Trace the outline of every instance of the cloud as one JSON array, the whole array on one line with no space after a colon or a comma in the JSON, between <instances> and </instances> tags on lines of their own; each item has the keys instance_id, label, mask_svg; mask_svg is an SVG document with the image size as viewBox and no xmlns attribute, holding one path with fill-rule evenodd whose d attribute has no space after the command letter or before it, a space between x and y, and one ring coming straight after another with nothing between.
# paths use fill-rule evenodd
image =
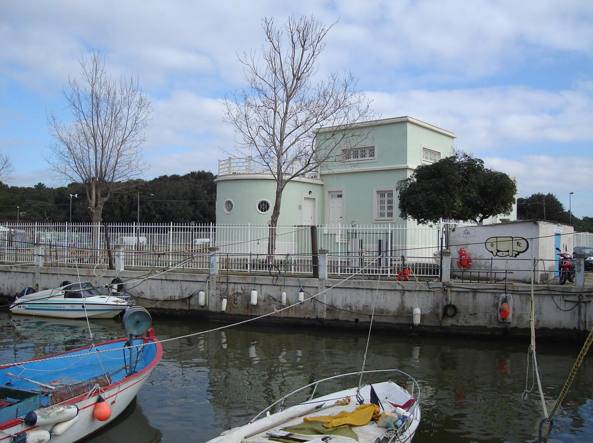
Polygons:
<instances>
[{"instance_id":1,"label":"cloud","mask_svg":"<svg viewBox=\"0 0 593 443\"><path fill-rule=\"evenodd\" d=\"M516 177L520 196L527 196L537 192L554 193L568 209L568 192L574 192L573 201L573 211L580 216L593 214L593 202L589 197L590 191L593 187L593 156L584 156L580 157L560 155L553 156L545 155L530 155L512 159L497 157L486 157L485 162L488 167L505 172L511 176Z\"/></svg>"},{"instance_id":2,"label":"cloud","mask_svg":"<svg viewBox=\"0 0 593 443\"><path fill-rule=\"evenodd\" d=\"M383 116L410 115L451 130L457 134L457 146L462 149L480 153L498 152L533 143L546 143L553 144L576 142L593 142L593 91L585 85L581 88L553 91L512 86L506 87L450 89L438 90L414 90L393 93L383 92L366 92L367 96L373 100L373 108Z\"/></svg>"}]
</instances>

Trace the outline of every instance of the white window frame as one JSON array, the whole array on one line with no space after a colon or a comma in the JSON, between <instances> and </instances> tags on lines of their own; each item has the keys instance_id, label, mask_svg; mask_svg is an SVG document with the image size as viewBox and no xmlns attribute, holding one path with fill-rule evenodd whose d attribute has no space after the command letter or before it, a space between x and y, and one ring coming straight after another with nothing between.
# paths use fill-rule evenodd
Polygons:
<instances>
[{"instance_id":1,"label":"white window frame","mask_svg":"<svg viewBox=\"0 0 593 443\"><path fill-rule=\"evenodd\" d=\"M430 164L435 163L441 160L443 157L441 152L435 149L424 146L422 148L422 163ZM438 154L438 158L434 157L435 158L431 158L430 154ZM425 154L426 153L429 155L425 156Z\"/></svg>"},{"instance_id":2,"label":"white window frame","mask_svg":"<svg viewBox=\"0 0 593 443\"><path fill-rule=\"evenodd\" d=\"M225 214L230 214L235 208L235 204L233 200L229 198L228 198L224 200L223 205L223 210ZM233 207L229 210L227 210L226 205L227 202L230 202L232 206Z\"/></svg>"},{"instance_id":3,"label":"white window frame","mask_svg":"<svg viewBox=\"0 0 593 443\"><path fill-rule=\"evenodd\" d=\"M372 161L376 160L376 147L373 145L366 145L364 146L360 146L342 149L342 162L359 162ZM373 155L372 157L367 156L370 149L372 149ZM364 151L364 156L362 157L359 155Z\"/></svg>"},{"instance_id":4,"label":"white window frame","mask_svg":"<svg viewBox=\"0 0 593 443\"><path fill-rule=\"evenodd\" d=\"M267 214L272 208L271 203L268 199L262 198L260 199L258 199L255 206L258 213L263 214ZM264 212L259 209L259 203L261 202L264 201L268 203L268 210Z\"/></svg>"},{"instance_id":5,"label":"white window frame","mask_svg":"<svg viewBox=\"0 0 593 443\"><path fill-rule=\"evenodd\" d=\"M394 220L395 216L396 198L396 191L392 188L375 188L373 196L373 203L374 219L378 221ZM387 216L381 217L379 213L379 192L392 192L392 216Z\"/></svg>"}]
</instances>

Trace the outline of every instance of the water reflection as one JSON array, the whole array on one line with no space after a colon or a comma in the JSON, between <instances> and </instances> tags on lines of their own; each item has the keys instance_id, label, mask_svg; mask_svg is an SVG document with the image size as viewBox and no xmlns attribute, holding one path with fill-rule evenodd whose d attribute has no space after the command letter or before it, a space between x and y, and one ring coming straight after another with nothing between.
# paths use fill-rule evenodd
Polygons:
<instances>
[{"instance_id":1,"label":"water reflection","mask_svg":"<svg viewBox=\"0 0 593 443\"><path fill-rule=\"evenodd\" d=\"M164 358L140 392L137 405L129 412L129 416L90 440L100 442L118 441L122 434L127 434L126 443L153 441L205 441L230 427L242 424L278 397L317 379L360 369L367 331L330 331L315 328L291 329L243 327L166 343ZM534 394L526 402L520 399L525 386L525 364L527 343L408 337L377 333L372 336L367 361L367 368L398 368L415 376L422 387L423 420L414 442L513 441L533 440L537 435L536 425L539 417L539 404ZM89 341L85 322L11 318L4 314L0 319L0 354L4 363L58 351ZM554 437L564 441L586 441L593 430L593 386L588 382L593 374L591 364L586 361L567 400L567 407L557 421ZM578 350L576 346L539 344L539 360L545 393L550 400L557 395ZM204 329L209 325L190 320L157 320L155 324L159 337L166 338ZM93 332L98 340L122 335L123 331L118 321L92 321ZM347 386L335 383L327 389L339 389Z\"/></svg>"}]
</instances>

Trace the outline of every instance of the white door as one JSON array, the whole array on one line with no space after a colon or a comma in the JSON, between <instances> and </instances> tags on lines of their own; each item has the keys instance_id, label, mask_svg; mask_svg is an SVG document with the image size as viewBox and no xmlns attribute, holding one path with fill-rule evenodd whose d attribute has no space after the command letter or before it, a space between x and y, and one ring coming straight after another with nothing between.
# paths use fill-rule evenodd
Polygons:
<instances>
[{"instance_id":1,"label":"white door","mask_svg":"<svg viewBox=\"0 0 593 443\"><path fill-rule=\"evenodd\" d=\"M314 198L305 197L303 204L303 225L316 225L316 199Z\"/></svg>"},{"instance_id":2,"label":"white door","mask_svg":"<svg viewBox=\"0 0 593 443\"><path fill-rule=\"evenodd\" d=\"M343 208L343 195L342 191L330 191L328 194L329 199L328 214L328 225L339 225L344 223Z\"/></svg>"}]
</instances>

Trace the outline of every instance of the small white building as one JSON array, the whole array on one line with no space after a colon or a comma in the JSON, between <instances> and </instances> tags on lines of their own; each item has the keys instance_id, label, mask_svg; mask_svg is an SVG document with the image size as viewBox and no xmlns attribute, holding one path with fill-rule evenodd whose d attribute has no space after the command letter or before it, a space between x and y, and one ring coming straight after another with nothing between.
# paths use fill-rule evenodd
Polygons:
<instances>
[{"instance_id":1,"label":"small white building","mask_svg":"<svg viewBox=\"0 0 593 443\"><path fill-rule=\"evenodd\" d=\"M486 280L507 280L527 282L531 281L531 270L535 267L535 283L551 281L558 276L559 255L557 250L572 253L574 232L573 226L542 221L515 221L506 223L472 226L456 226L449 231L449 246L451 251L453 276L460 277L464 275Z\"/></svg>"}]
</instances>

